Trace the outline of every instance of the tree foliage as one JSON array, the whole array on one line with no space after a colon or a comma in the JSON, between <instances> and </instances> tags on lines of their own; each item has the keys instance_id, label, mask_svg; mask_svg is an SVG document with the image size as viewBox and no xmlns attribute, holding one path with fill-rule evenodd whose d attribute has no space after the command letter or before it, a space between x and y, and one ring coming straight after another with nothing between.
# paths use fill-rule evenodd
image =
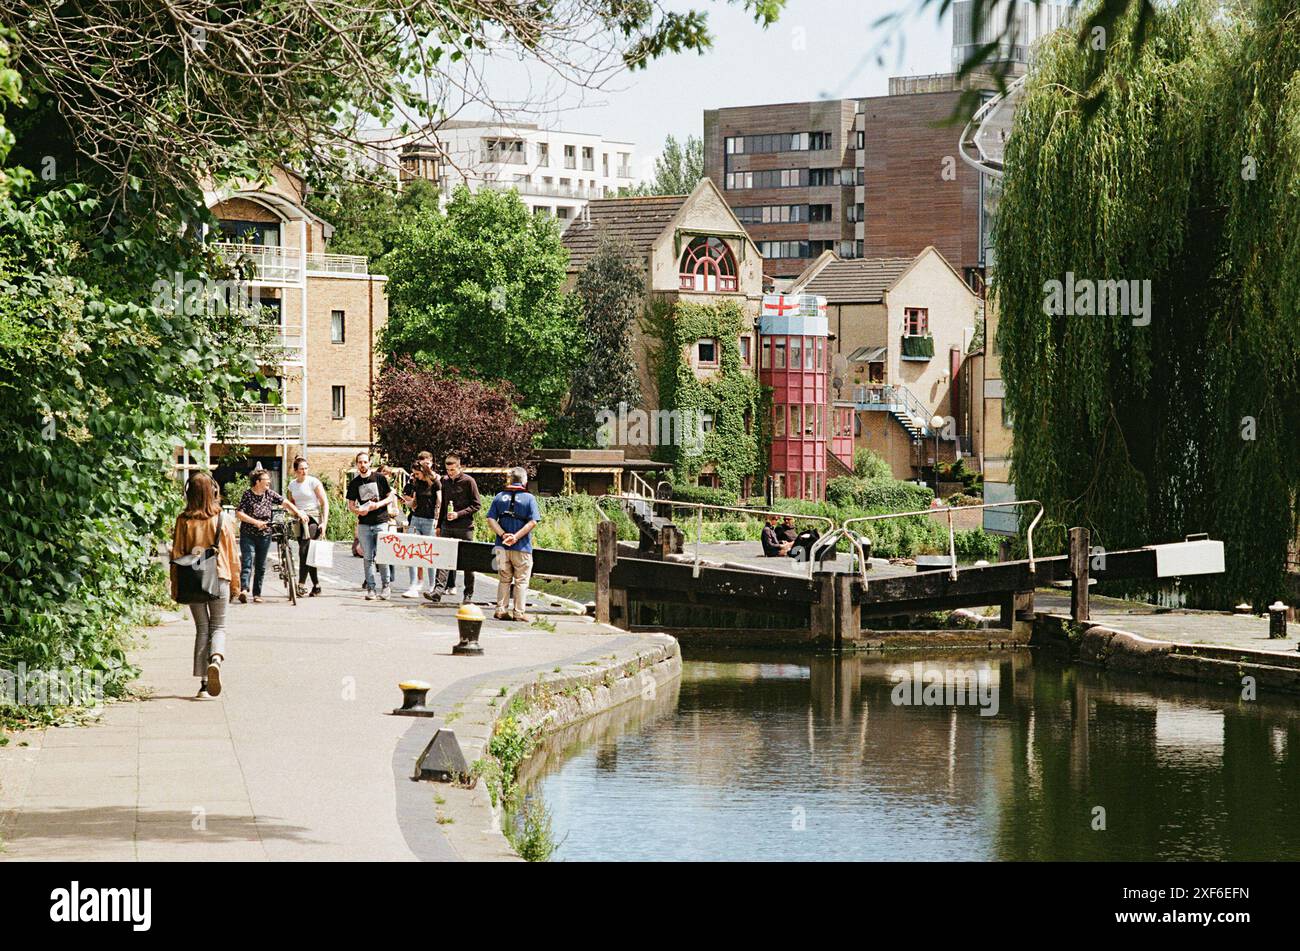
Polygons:
<instances>
[{"instance_id":1,"label":"tree foliage","mask_svg":"<svg viewBox=\"0 0 1300 951\"><path fill-rule=\"evenodd\" d=\"M1014 429L1013 475L1019 497L1041 499L1059 528L1075 523L1092 527L1094 544L1114 549L1208 531L1227 545L1227 574L1193 586L1198 598L1220 604L1247 597L1258 606L1280 595L1287 546L1296 534L1296 496L1300 488L1300 266L1300 96L1293 78L1300 66L1296 0L1259 0L1230 11L1211 3L1186 0L1152 15L1143 46L1122 42L1110 45L1099 81L1107 93L1091 115L1084 97L1093 63L1068 37L1047 47L1016 115L994 237L999 259L992 286L1000 314L998 337ZM1049 316L1045 311L1046 281L1064 281L1068 272L1077 280L1150 281L1153 306L1147 326L1131 316Z\"/></svg>"},{"instance_id":2,"label":"tree foliage","mask_svg":"<svg viewBox=\"0 0 1300 951\"><path fill-rule=\"evenodd\" d=\"M447 366L479 379L509 381L517 389L526 408L547 421L555 417L567 389L569 369L577 340L577 317L562 291L568 258L553 220L531 214L516 193L485 189L473 194L464 185L455 190L444 214L422 216L403 229L388 260L390 315L381 344L391 359L408 356L423 367Z\"/></svg>"},{"instance_id":3,"label":"tree foliage","mask_svg":"<svg viewBox=\"0 0 1300 951\"><path fill-rule=\"evenodd\" d=\"M705 164L703 142L698 136L690 135L681 143L671 134L666 138L663 150L655 160L653 180L629 191L636 195L681 195L690 194L705 175Z\"/></svg>"},{"instance_id":4,"label":"tree foliage","mask_svg":"<svg viewBox=\"0 0 1300 951\"><path fill-rule=\"evenodd\" d=\"M325 188L315 190L308 196L307 207L335 228L329 242L330 253L366 255L377 273L383 273L385 257L395 245L404 226L427 215L436 214L438 209L438 188L424 178L415 178L399 186L397 179L386 171L368 174L355 174L343 179L330 179Z\"/></svg>"},{"instance_id":5,"label":"tree foliage","mask_svg":"<svg viewBox=\"0 0 1300 951\"><path fill-rule=\"evenodd\" d=\"M574 361L565 413L556 432L547 434L552 440L574 447L593 447L596 443L597 415L606 409L617 413L621 403L634 408L641 399L638 365L633 350L633 333L644 302L645 273L631 248L625 243L606 236L576 280L575 295L582 305L578 329L579 353Z\"/></svg>"},{"instance_id":6,"label":"tree foliage","mask_svg":"<svg viewBox=\"0 0 1300 951\"><path fill-rule=\"evenodd\" d=\"M531 453L533 438L541 429L541 423L523 419L515 406L519 397L507 381L489 382L467 378L444 368L424 369L405 358L386 368L377 381L375 427L381 449L394 464L408 467L420 451L430 451L439 462L450 451L460 452L467 466L502 466L525 465Z\"/></svg>"}]
</instances>

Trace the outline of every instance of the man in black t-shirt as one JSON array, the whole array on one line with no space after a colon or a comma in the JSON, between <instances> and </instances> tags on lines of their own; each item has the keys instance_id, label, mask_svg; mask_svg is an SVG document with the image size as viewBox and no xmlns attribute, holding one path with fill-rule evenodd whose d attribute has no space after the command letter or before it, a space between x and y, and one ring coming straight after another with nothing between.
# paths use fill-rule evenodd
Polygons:
<instances>
[{"instance_id":1,"label":"man in black t-shirt","mask_svg":"<svg viewBox=\"0 0 1300 951\"><path fill-rule=\"evenodd\" d=\"M378 539L390 517L390 504L396 496L387 479L371 469L369 454L363 451L357 454L355 461L357 474L348 484L346 495L349 508L358 518L358 534L364 558L364 580L367 600L379 599L385 600L389 597L390 588L386 577L377 594L374 567Z\"/></svg>"},{"instance_id":2,"label":"man in black t-shirt","mask_svg":"<svg viewBox=\"0 0 1300 951\"><path fill-rule=\"evenodd\" d=\"M403 502L410 508L409 533L427 536L435 536L438 504L440 500L440 479L434 470L432 453L426 451L420 453L412 467L411 475L402 494ZM417 598L422 594L430 601L440 600L435 593L434 571L408 566L409 587L402 597Z\"/></svg>"}]
</instances>

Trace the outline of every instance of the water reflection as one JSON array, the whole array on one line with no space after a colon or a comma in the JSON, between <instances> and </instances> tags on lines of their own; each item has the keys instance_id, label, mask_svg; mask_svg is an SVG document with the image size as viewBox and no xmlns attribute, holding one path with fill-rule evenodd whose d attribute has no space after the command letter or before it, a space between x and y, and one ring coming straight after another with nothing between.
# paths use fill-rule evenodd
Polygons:
<instances>
[{"instance_id":1,"label":"water reflection","mask_svg":"<svg viewBox=\"0 0 1300 951\"><path fill-rule=\"evenodd\" d=\"M1271 859L1300 857L1299 703L1242 700L1223 688L1144 682L1023 653L813 657L798 665L763 657L692 660L686 664L679 692L615 711L557 739L535 756L525 780L550 808L559 845L555 859L938 859ZM996 715L982 715L979 703L952 704L952 686L979 669L996 695ZM930 688L928 704L909 680Z\"/></svg>"}]
</instances>

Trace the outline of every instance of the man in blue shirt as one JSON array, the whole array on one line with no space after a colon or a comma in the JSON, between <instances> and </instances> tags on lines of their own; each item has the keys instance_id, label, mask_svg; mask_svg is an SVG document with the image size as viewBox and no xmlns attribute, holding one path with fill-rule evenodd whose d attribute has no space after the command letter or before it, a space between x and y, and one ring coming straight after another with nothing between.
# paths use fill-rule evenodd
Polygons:
<instances>
[{"instance_id":1,"label":"man in blue shirt","mask_svg":"<svg viewBox=\"0 0 1300 951\"><path fill-rule=\"evenodd\" d=\"M520 466L510 470L510 481L505 490L495 496L487 512L488 523L497 537L497 561L499 580L495 616L497 620L532 621L526 613L526 601L533 563L531 533L541 518L540 508L534 496L526 491L527 471Z\"/></svg>"}]
</instances>

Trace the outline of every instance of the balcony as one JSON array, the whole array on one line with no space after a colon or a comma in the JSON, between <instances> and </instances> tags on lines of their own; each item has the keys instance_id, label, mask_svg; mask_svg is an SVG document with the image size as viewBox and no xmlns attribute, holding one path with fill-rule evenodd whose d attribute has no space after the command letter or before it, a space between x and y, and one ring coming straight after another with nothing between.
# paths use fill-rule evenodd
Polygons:
<instances>
[{"instance_id":1,"label":"balcony","mask_svg":"<svg viewBox=\"0 0 1300 951\"><path fill-rule=\"evenodd\" d=\"M230 437L232 441L243 443L263 443L302 444L305 436L304 419L301 407L294 405L254 404L241 414Z\"/></svg>"},{"instance_id":2,"label":"balcony","mask_svg":"<svg viewBox=\"0 0 1300 951\"><path fill-rule=\"evenodd\" d=\"M261 326L259 335L264 341L260 357L264 365L274 366L293 365L302 365L305 361L306 350L301 333L297 328L279 324L269 324Z\"/></svg>"},{"instance_id":3,"label":"balcony","mask_svg":"<svg viewBox=\"0 0 1300 951\"><path fill-rule=\"evenodd\" d=\"M511 182L489 181L483 183L482 187L504 192L516 189L520 195L581 199L592 197L588 192L571 187L542 184L535 184L527 182Z\"/></svg>"},{"instance_id":4,"label":"balcony","mask_svg":"<svg viewBox=\"0 0 1300 951\"><path fill-rule=\"evenodd\" d=\"M320 253L311 253L306 255L307 269L308 274L344 275L368 275L368 257L364 255L351 255Z\"/></svg>"},{"instance_id":5,"label":"balcony","mask_svg":"<svg viewBox=\"0 0 1300 951\"><path fill-rule=\"evenodd\" d=\"M526 163L525 152L506 149L480 149L480 160L485 163L494 164L521 165Z\"/></svg>"},{"instance_id":6,"label":"balcony","mask_svg":"<svg viewBox=\"0 0 1300 951\"><path fill-rule=\"evenodd\" d=\"M900 356L902 360L917 361L928 361L934 357L935 351L933 336L927 335L906 335L902 337Z\"/></svg>"},{"instance_id":7,"label":"balcony","mask_svg":"<svg viewBox=\"0 0 1300 951\"><path fill-rule=\"evenodd\" d=\"M215 241L210 245L231 263L251 264L252 270L249 279L258 283L278 285L283 284L301 284L303 277L301 252L297 249L237 242Z\"/></svg>"}]
</instances>

